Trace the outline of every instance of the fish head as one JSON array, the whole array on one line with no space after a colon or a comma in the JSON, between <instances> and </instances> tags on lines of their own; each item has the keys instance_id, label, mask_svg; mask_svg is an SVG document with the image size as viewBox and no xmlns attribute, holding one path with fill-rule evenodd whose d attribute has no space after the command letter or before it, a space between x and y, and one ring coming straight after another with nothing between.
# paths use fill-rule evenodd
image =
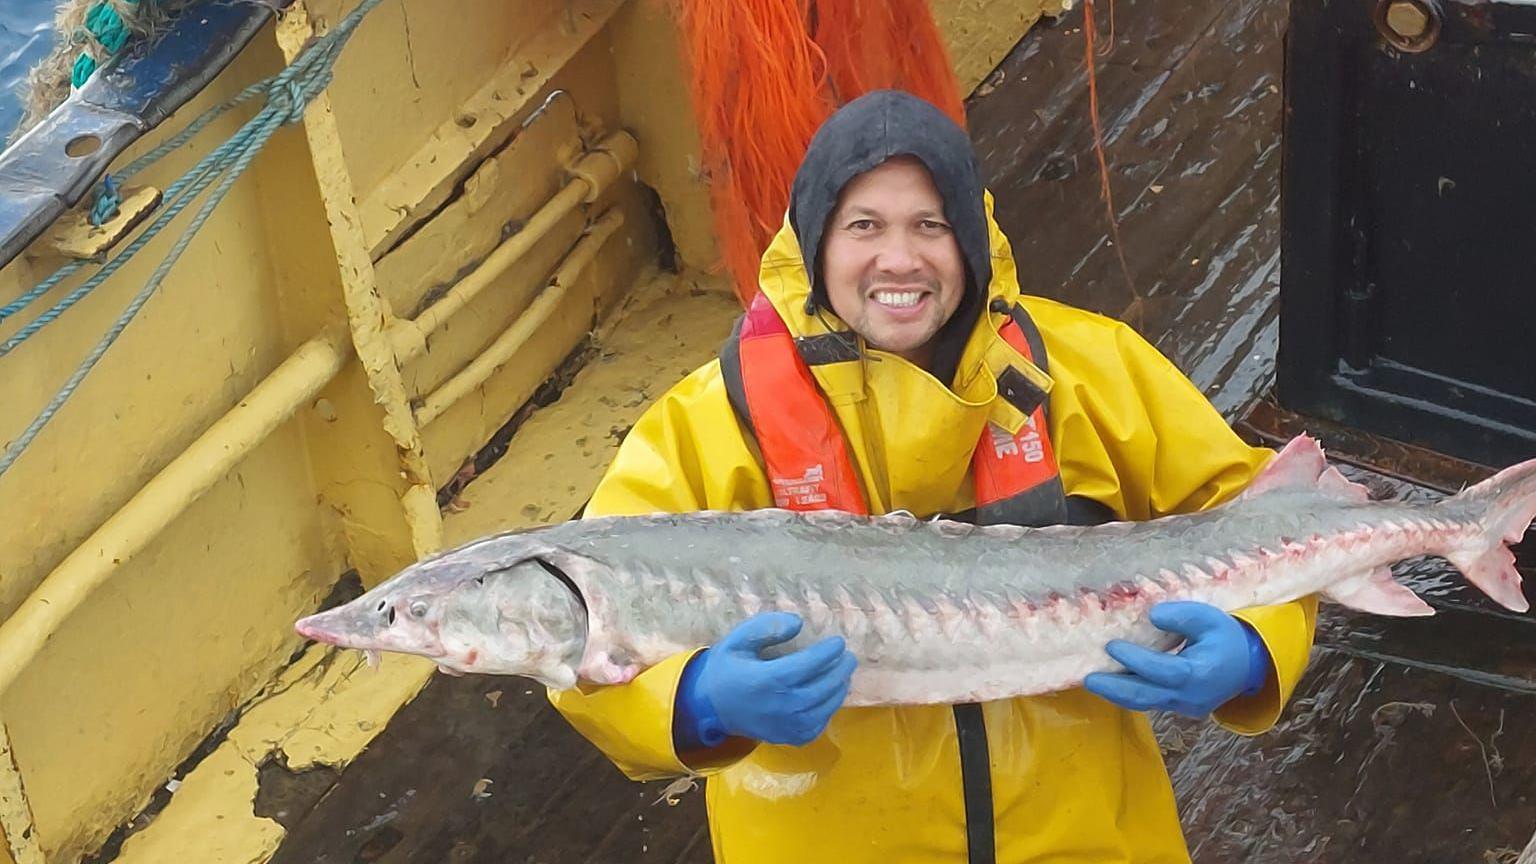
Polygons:
<instances>
[{"instance_id":1,"label":"fish head","mask_svg":"<svg viewBox=\"0 0 1536 864\"><path fill-rule=\"evenodd\" d=\"M378 652L406 653L440 661L447 653L440 634L448 599L459 586L499 567L520 548L515 535L509 534L474 542L418 561L346 604L303 618L294 625L299 634L320 643L368 652L370 662L376 662Z\"/></svg>"},{"instance_id":2,"label":"fish head","mask_svg":"<svg viewBox=\"0 0 1536 864\"><path fill-rule=\"evenodd\" d=\"M442 658L446 652L439 631L444 606L442 593L427 591L397 578L380 585L347 604L299 620L294 627L300 635L324 644L367 651L370 662L376 664L378 652L404 653L435 659Z\"/></svg>"},{"instance_id":3,"label":"fish head","mask_svg":"<svg viewBox=\"0 0 1536 864\"><path fill-rule=\"evenodd\" d=\"M454 590L446 602L441 628L445 654L438 661L443 668L464 672L517 675L533 679L556 690L574 687L587 642L588 615L583 597L563 571L551 562L549 554L521 560L468 580Z\"/></svg>"},{"instance_id":4,"label":"fish head","mask_svg":"<svg viewBox=\"0 0 1536 864\"><path fill-rule=\"evenodd\" d=\"M576 558L527 534L511 533L478 540L420 561L345 605L298 620L294 628L303 636L325 644L365 651L372 664L380 652L405 653L432 659L443 672L522 675L561 689L573 687L586 642L587 614L582 594L555 562Z\"/></svg>"}]
</instances>

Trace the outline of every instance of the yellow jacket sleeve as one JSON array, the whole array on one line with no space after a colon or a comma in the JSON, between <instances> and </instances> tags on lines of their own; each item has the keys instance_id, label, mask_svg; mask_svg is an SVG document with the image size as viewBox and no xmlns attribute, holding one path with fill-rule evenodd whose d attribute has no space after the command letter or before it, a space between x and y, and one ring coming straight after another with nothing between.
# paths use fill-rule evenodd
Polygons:
<instances>
[{"instance_id":1,"label":"yellow jacket sleeve","mask_svg":"<svg viewBox=\"0 0 1536 864\"><path fill-rule=\"evenodd\" d=\"M688 512L706 509L739 510L772 506L768 482L729 404L716 362L710 363L683 380L648 409L626 437L610 467L586 507L584 516L635 515L657 512ZM713 751L678 755L672 744L673 705L681 673L692 653L678 655L646 670L628 684L549 692L550 701L575 729L594 744L631 779L644 780L690 773L708 774L734 762L752 750L748 742L730 741ZM707 459L698 450L708 445Z\"/></svg>"},{"instance_id":2,"label":"yellow jacket sleeve","mask_svg":"<svg viewBox=\"0 0 1536 864\"><path fill-rule=\"evenodd\" d=\"M1306 669L1314 637L1318 599L1313 595L1286 604L1240 610L1233 615L1252 626L1265 644L1271 660L1271 671L1263 691L1251 697L1239 697L1228 702L1215 712L1214 719L1225 728L1242 735L1256 735L1266 731L1275 724Z\"/></svg>"},{"instance_id":3,"label":"yellow jacket sleeve","mask_svg":"<svg viewBox=\"0 0 1536 864\"><path fill-rule=\"evenodd\" d=\"M1047 351L1053 359L1052 432L1061 454L1063 478L1068 492L1094 498L1127 519L1142 520L1208 509L1241 492L1274 455L1272 450L1247 445L1181 371L1130 327L1059 304L1030 298L1029 310L1047 336ZM1317 599L1308 597L1287 604L1237 611L1234 615L1254 628L1268 649L1273 667L1264 691L1254 696L1232 700L1215 713L1216 722L1239 734L1259 734L1274 725L1305 670L1314 637Z\"/></svg>"}]
</instances>

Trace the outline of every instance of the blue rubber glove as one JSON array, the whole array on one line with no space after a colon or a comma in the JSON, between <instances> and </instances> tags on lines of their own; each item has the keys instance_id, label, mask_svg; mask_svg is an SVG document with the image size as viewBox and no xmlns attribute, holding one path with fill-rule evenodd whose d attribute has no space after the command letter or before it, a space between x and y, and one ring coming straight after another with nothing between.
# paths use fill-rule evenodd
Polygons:
<instances>
[{"instance_id":1,"label":"blue rubber glove","mask_svg":"<svg viewBox=\"0 0 1536 864\"><path fill-rule=\"evenodd\" d=\"M776 744L804 745L818 737L847 696L856 660L841 637L830 637L798 651L768 660L761 657L763 649L792 640L803 628L799 615L783 612L765 612L744 621L713 646L694 656L682 673L675 702L673 734L677 752L718 746L730 735Z\"/></svg>"},{"instance_id":2,"label":"blue rubber glove","mask_svg":"<svg viewBox=\"0 0 1536 864\"><path fill-rule=\"evenodd\" d=\"M1202 719L1237 695L1255 695L1263 689L1270 671L1270 657L1261 639L1249 626L1212 605L1190 601L1170 601L1155 605L1148 617L1157 628L1187 636L1186 645L1176 654L1160 652L1121 640L1110 641L1105 650L1127 670L1125 674L1094 673L1085 677L1084 688L1115 704L1131 710L1164 710Z\"/></svg>"}]
</instances>

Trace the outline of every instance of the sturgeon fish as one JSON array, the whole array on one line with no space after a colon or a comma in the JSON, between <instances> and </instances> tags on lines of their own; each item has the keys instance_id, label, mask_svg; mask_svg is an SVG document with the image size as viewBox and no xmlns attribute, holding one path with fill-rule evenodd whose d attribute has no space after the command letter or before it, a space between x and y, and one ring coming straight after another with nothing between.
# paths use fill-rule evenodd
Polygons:
<instances>
[{"instance_id":1,"label":"sturgeon fish","mask_svg":"<svg viewBox=\"0 0 1536 864\"><path fill-rule=\"evenodd\" d=\"M1094 671L1120 671L1103 647L1114 637L1169 651L1181 637L1154 628L1146 613L1160 600L1198 600L1229 610L1281 603L1317 593L1355 609L1390 616L1431 615L1434 610L1390 574L1391 563L1421 555L1443 556L1492 599L1515 612L1529 609L1510 549L1536 516L1536 459L1523 462L1440 502L1378 502L1327 463L1315 439L1293 438L1240 496L1200 513L1087 527L984 526L898 515L858 517L846 513L769 510L596 518L487 537L421 561L343 606L302 619L295 626L304 637L342 647L426 656L447 672L522 675L557 689L623 683L671 655L714 643L745 618L765 609L799 613L805 627L777 653L840 634L858 660L846 704L853 706L927 704L985 701L1072 688Z\"/></svg>"}]
</instances>

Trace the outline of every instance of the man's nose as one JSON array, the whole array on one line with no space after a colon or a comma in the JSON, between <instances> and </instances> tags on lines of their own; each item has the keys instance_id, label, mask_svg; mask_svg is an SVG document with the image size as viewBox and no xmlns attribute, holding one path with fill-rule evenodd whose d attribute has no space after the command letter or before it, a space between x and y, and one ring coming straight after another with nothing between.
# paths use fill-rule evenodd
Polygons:
<instances>
[{"instance_id":1,"label":"man's nose","mask_svg":"<svg viewBox=\"0 0 1536 864\"><path fill-rule=\"evenodd\" d=\"M921 267L921 260L912 238L905 231L894 231L887 234L874 262L880 271L897 275L904 275L918 271Z\"/></svg>"}]
</instances>

